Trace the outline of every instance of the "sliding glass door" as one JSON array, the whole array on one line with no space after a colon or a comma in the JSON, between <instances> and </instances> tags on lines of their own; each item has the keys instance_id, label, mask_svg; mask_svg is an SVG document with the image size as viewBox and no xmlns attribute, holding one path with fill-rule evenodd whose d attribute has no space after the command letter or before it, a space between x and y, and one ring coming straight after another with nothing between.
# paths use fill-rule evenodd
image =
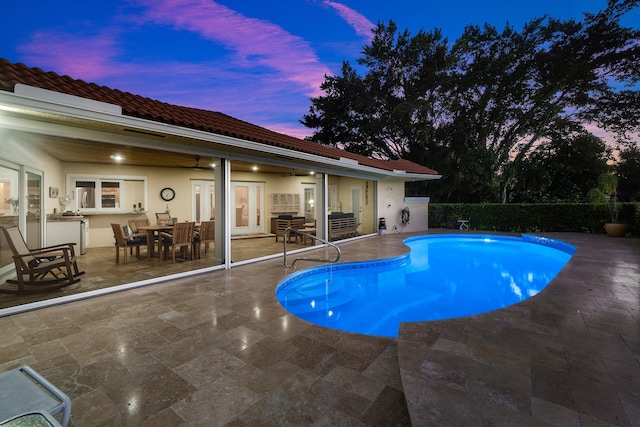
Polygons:
<instances>
[{"instance_id":1,"label":"sliding glass door","mask_svg":"<svg viewBox=\"0 0 640 427\"><path fill-rule=\"evenodd\" d=\"M42 196L43 182L43 172L29 169L19 165L4 161L0 161L0 224L6 228L18 226L29 248L38 248L42 246L43 236L43 200ZM12 256L3 237L0 237L0 277L5 274L13 272L14 268Z\"/></svg>"},{"instance_id":2,"label":"sliding glass door","mask_svg":"<svg viewBox=\"0 0 640 427\"><path fill-rule=\"evenodd\" d=\"M19 218L18 214L20 209L19 202L19 166L6 163L0 163L0 225L6 227L19 226ZM12 254L4 240L4 236L0 236L0 275L8 272L13 271L13 263Z\"/></svg>"}]
</instances>

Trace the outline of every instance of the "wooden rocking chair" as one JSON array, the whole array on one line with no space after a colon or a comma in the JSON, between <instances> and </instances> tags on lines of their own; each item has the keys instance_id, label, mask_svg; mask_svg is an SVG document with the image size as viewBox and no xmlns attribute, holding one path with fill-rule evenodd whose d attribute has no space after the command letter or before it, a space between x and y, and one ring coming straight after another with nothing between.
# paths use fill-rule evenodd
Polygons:
<instances>
[{"instance_id":1,"label":"wooden rocking chair","mask_svg":"<svg viewBox=\"0 0 640 427\"><path fill-rule=\"evenodd\" d=\"M0 289L0 293L11 293L18 294L51 291L65 287L80 281L78 277L85 272L78 269L74 248L75 243L69 243L35 249L29 249L20 231L17 227L6 228L0 225L0 230L13 254L13 258L17 275L16 279L7 280L7 283L18 285L17 290L11 289ZM37 285L38 289L25 289L25 285ZM25 281L25 276L29 277Z\"/></svg>"}]
</instances>

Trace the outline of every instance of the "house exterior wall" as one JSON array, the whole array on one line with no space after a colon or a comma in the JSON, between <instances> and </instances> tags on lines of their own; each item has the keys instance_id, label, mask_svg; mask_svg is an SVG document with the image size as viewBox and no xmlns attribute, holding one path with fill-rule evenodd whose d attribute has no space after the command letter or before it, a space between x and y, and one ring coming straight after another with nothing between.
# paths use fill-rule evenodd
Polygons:
<instances>
[{"instance_id":1,"label":"house exterior wall","mask_svg":"<svg viewBox=\"0 0 640 427\"><path fill-rule=\"evenodd\" d=\"M24 146L10 139L2 145L1 157L17 163L26 163L31 167L44 171L44 186L45 190L44 207L46 214L52 214L54 209L63 210L57 198L48 198L48 187L58 187L61 195L66 192L66 174L93 174L143 176L148 177L148 206L144 206L146 212L140 213L91 215L89 247L106 247L113 244L112 230L110 226L112 222L125 223L130 219L148 217L151 223L155 223L155 212L163 212L168 208L173 216L183 221L192 217L191 191L191 179L213 179L212 171L102 164L98 167L93 163L79 163L61 162L31 147L28 154L24 152ZM377 183L369 180L335 176L329 177L329 183L336 185L338 201L344 212L350 212L351 189L355 187L360 187L362 209L360 234L369 234L377 231L379 217L386 218L388 232L394 232L394 225L399 231L410 232L428 230L428 204L406 204L404 198L404 180L393 178L384 178ZM264 183L265 221L271 217L271 193L299 192L302 184L316 182L312 176L297 177L255 172L236 172L231 175L234 181L243 180ZM176 198L170 202L163 201L159 196L160 190L165 187L172 187L176 192ZM400 213L405 206L410 207L411 221L407 226L402 228ZM380 196L375 196L376 188ZM316 192L322 190L316 186Z\"/></svg>"},{"instance_id":2,"label":"house exterior wall","mask_svg":"<svg viewBox=\"0 0 640 427\"><path fill-rule=\"evenodd\" d=\"M65 184L66 174L96 174L130 176L146 176L148 184L148 206L143 206L145 213L130 213L108 214L87 214L90 218L90 234L89 247L105 247L113 245L113 234L110 223L126 224L129 219L141 219L148 218L151 224L156 224L155 212L165 212L168 208L171 215L181 221L192 219L192 197L191 179L213 179L213 171L185 169L151 167L105 164L76 163L64 162L61 169L63 178L60 187L60 195L66 191ZM169 186L175 190L175 198L168 203L160 198L160 190Z\"/></svg>"},{"instance_id":3,"label":"house exterior wall","mask_svg":"<svg viewBox=\"0 0 640 427\"><path fill-rule=\"evenodd\" d=\"M403 232L420 232L427 231L429 227L428 221L429 197L413 197L411 198L405 198L404 204L410 210L410 220L408 225L404 227Z\"/></svg>"},{"instance_id":4,"label":"house exterior wall","mask_svg":"<svg viewBox=\"0 0 640 427\"><path fill-rule=\"evenodd\" d=\"M379 181L378 186L378 206L379 218L385 218L388 233L399 232L420 232L428 230L428 202L426 199L420 200L405 200L404 193L404 181L399 179L387 178ZM405 207L408 207L410 212L410 221L408 225L403 228L401 213Z\"/></svg>"},{"instance_id":5,"label":"house exterior wall","mask_svg":"<svg viewBox=\"0 0 640 427\"><path fill-rule=\"evenodd\" d=\"M404 205L404 181L398 179L386 178L380 180L378 184L378 193L379 197L378 202L378 218L385 218L388 233L392 232L395 226L399 228L401 224L400 217L400 213Z\"/></svg>"}]
</instances>

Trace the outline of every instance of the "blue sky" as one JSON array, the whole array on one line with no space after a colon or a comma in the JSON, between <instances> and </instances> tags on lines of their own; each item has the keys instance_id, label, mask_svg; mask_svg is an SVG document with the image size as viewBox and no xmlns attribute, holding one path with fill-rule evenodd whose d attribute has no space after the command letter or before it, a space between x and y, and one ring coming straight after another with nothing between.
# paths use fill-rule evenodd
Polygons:
<instances>
[{"instance_id":1,"label":"blue sky","mask_svg":"<svg viewBox=\"0 0 640 427\"><path fill-rule=\"evenodd\" d=\"M354 63L371 37L370 29L378 22L396 21L400 29L407 29L414 34L421 29L441 28L450 41L456 40L466 25L489 23L501 28L508 22L518 28L531 19L547 14L557 18L582 18L582 12L596 12L606 6L606 0L541 0L534 2L459 0L440 1L422 0L266 0L256 1L224 0L60 0L45 2L38 0L22 0L3 7L3 24L0 28L0 56L10 60L170 103L218 111L281 132L300 137L312 133L298 122L308 110L310 97L320 95L319 86L326 74L339 74L343 59ZM627 18L627 25L640 26L640 10Z\"/></svg>"}]
</instances>

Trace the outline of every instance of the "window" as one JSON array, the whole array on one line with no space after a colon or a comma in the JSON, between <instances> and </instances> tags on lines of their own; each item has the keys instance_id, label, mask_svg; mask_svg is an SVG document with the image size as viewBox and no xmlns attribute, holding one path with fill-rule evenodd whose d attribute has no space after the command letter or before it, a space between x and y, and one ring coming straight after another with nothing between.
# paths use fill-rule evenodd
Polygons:
<instances>
[{"instance_id":1,"label":"window","mask_svg":"<svg viewBox=\"0 0 640 427\"><path fill-rule=\"evenodd\" d=\"M148 205L147 194L147 178L132 176L123 177L90 175L67 175L67 193L72 199L66 209L88 213L93 212L127 212L142 209Z\"/></svg>"}]
</instances>

